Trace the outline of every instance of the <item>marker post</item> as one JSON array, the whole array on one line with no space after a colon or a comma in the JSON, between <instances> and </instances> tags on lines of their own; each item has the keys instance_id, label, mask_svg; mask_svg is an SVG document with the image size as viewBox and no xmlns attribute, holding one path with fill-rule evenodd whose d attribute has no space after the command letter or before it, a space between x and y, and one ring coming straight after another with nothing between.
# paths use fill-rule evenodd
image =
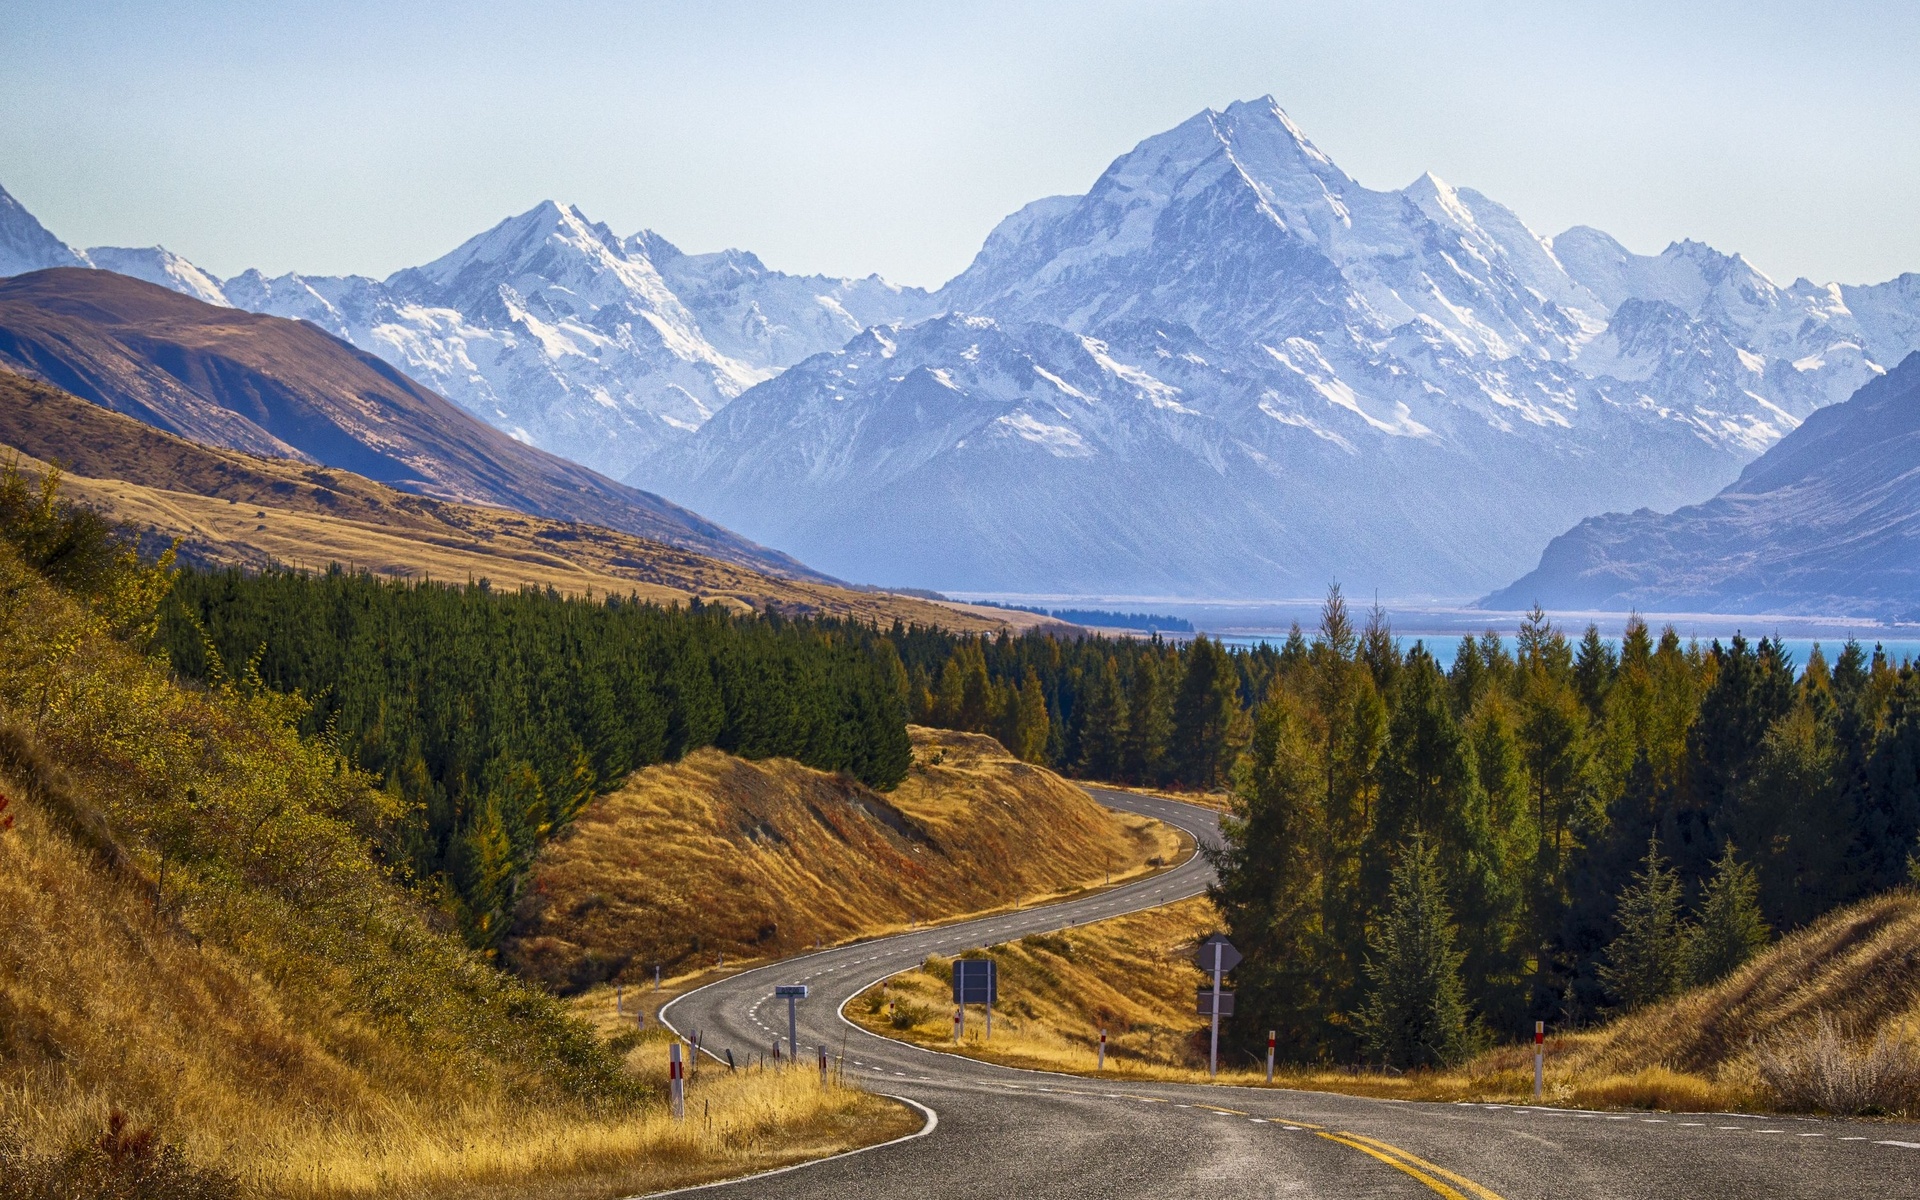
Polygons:
<instances>
[{"instance_id":1,"label":"marker post","mask_svg":"<svg viewBox=\"0 0 1920 1200\"><path fill-rule=\"evenodd\" d=\"M953 1039L956 1044L961 1043L964 1019L964 1005L956 1005L955 1009L953 1026L954 1030Z\"/></svg>"},{"instance_id":2,"label":"marker post","mask_svg":"<svg viewBox=\"0 0 1920 1200\"><path fill-rule=\"evenodd\" d=\"M685 1114L684 1102L685 1094L684 1067L680 1042L676 1041L670 1046L670 1100L673 1118L677 1120L684 1120Z\"/></svg>"},{"instance_id":3,"label":"marker post","mask_svg":"<svg viewBox=\"0 0 1920 1200\"><path fill-rule=\"evenodd\" d=\"M1270 1030L1268 1035L1267 1044L1266 1081L1269 1085L1273 1082L1275 1063L1275 1056L1276 1036L1275 1031Z\"/></svg>"},{"instance_id":4,"label":"marker post","mask_svg":"<svg viewBox=\"0 0 1920 1200\"><path fill-rule=\"evenodd\" d=\"M1098 1055L1097 1070L1103 1071L1106 1051L1107 1035L1107 1030L1103 1026L1099 1032Z\"/></svg>"},{"instance_id":5,"label":"marker post","mask_svg":"<svg viewBox=\"0 0 1920 1200\"><path fill-rule=\"evenodd\" d=\"M1537 1103L1543 1100L1544 1023L1536 1020L1534 1033L1535 1053L1534 1098Z\"/></svg>"}]
</instances>

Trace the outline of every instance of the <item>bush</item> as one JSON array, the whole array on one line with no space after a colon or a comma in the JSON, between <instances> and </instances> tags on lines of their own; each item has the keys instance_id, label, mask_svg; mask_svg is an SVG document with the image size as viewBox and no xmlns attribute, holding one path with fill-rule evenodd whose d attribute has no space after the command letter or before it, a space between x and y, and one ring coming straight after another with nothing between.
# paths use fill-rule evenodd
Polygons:
<instances>
[{"instance_id":1,"label":"bush","mask_svg":"<svg viewBox=\"0 0 1920 1200\"><path fill-rule=\"evenodd\" d=\"M897 1030L907 1030L929 1021L937 1015L934 1009L908 1001L901 1001L896 1003L890 1022L891 1026Z\"/></svg>"},{"instance_id":2,"label":"bush","mask_svg":"<svg viewBox=\"0 0 1920 1200\"><path fill-rule=\"evenodd\" d=\"M0 1200L231 1200L239 1194L237 1182L226 1174L190 1163L178 1149L160 1141L153 1130L135 1127L125 1114L115 1108L102 1132L57 1156L33 1155L18 1139L0 1135Z\"/></svg>"},{"instance_id":3,"label":"bush","mask_svg":"<svg viewBox=\"0 0 1920 1200\"><path fill-rule=\"evenodd\" d=\"M1755 1049L1755 1061L1761 1077L1784 1108L1821 1111L1837 1115L1920 1115L1920 1049L1900 1030L1881 1029L1867 1045L1844 1034L1830 1017L1822 1013L1811 1036L1786 1037Z\"/></svg>"}]
</instances>

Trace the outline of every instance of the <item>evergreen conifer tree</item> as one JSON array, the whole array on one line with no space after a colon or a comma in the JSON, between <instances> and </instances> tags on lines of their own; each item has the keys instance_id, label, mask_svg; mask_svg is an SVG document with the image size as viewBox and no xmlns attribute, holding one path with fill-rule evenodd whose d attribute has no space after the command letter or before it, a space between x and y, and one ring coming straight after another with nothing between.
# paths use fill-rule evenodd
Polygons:
<instances>
[{"instance_id":1,"label":"evergreen conifer tree","mask_svg":"<svg viewBox=\"0 0 1920 1200\"><path fill-rule=\"evenodd\" d=\"M1462 954L1454 948L1455 929L1444 897L1435 852L1418 836L1403 849L1393 872L1390 903L1364 969L1370 986L1365 1006L1357 1016L1363 1042L1375 1058L1393 1067L1446 1066L1464 1057L1472 1048L1467 1009L1460 973Z\"/></svg>"},{"instance_id":2,"label":"evergreen conifer tree","mask_svg":"<svg viewBox=\"0 0 1920 1200\"><path fill-rule=\"evenodd\" d=\"M1665 999L1679 991L1685 982L1688 933L1679 912L1680 882L1661 854L1658 838L1651 839L1641 868L1619 898L1616 919L1621 931L1607 947L1605 964L1599 968L1599 977L1621 1008L1633 1010Z\"/></svg>"},{"instance_id":3,"label":"evergreen conifer tree","mask_svg":"<svg viewBox=\"0 0 1920 1200\"><path fill-rule=\"evenodd\" d=\"M1231 659L1218 642L1201 635L1188 647L1186 668L1173 704L1173 742L1177 772L1182 782L1208 789L1224 781L1229 766L1228 745L1234 719L1239 712L1238 675Z\"/></svg>"},{"instance_id":4,"label":"evergreen conifer tree","mask_svg":"<svg viewBox=\"0 0 1920 1200\"><path fill-rule=\"evenodd\" d=\"M1687 956L1691 981L1697 985L1710 984L1727 976L1766 946L1770 934L1758 904L1759 883L1752 867L1737 860L1733 843L1729 841L1714 866L1714 873L1703 890L1697 910L1697 923L1689 940Z\"/></svg>"}]
</instances>

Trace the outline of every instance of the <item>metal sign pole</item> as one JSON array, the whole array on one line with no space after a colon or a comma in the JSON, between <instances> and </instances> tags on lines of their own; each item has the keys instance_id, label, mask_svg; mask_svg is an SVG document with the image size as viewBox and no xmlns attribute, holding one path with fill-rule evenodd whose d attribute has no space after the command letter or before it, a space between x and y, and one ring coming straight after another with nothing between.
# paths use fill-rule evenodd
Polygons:
<instances>
[{"instance_id":1,"label":"metal sign pole","mask_svg":"<svg viewBox=\"0 0 1920 1200\"><path fill-rule=\"evenodd\" d=\"M1217 1075L1217 1061L1220 1007L1223 943L1217 942L1213 944L1212 997L1210 1024L1210 1038L1209 1071L1210 1077Z\"/></svg>"},{"instance_id":2,"label":"metal sign pole","mask_svg":"<svg viewBox=\"0 0 1920 1200\"><path fill-rule=\"evenodd\" d=\"M796 1010L797 998L790 994L788 998L789 1014L789 1045L793 1057L796 1062L798 1053L797 1042L797 1015Z\"/></svg>"}]
</instances>

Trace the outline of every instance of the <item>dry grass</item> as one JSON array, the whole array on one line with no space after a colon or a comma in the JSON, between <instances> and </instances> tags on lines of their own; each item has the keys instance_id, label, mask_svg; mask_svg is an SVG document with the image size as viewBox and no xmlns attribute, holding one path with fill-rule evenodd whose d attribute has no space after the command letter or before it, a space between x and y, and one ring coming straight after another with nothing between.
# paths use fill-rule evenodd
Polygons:
<instances>
[{"instance_id":1,"label":"dry grass","mask_svg":"<svg viewBox=\"0 0 1920 1200\"><path fill-rule=\"evenodd\" d=\"M1178 831L1145 818L1110 812L1049 771L1016 760L989 736L913 727L915 762L905 782L884 797L852 780L781 760L749 762L708 750L634 774L621 789L596 801L543 852L504 955L521 970L567 992L609 981L650 982L655 962L674 976L715 965L723 954L728 965L1005 906L1036 903L1081 890L1146 874L1152 857L1171 863L1184 853Z\"/></svg>"},{"instance_id":2,"label":"dry grass","mask_svg":"<svg viewBox=\"0 0 1920 1200\"><path fill-rule=\"evenodd\" d=\"M1579 1107L1711 1111L1813 1110L1834 1113L1920 1115L1920 1059L1912 1035L1920 1026L1920 895L1903 890L1864 902L1791 936L1723 982L1597 1028L1548 1038L1545 1099ZM847 1006L850 1017L874 1032L1018 1066L1091 1074L1099 1025L1109 1027L1108 1075L1204 1082L1203 1020L1192 1014L1192 997L1202 975L1185 960L1183 948L1219 925L1207 901L1191 901L995 947L1003 996L990 1045L975 1015L961 1047L951 1044L950 965L937 959L876 987ZM1498 1047L1451 1071L1396 1074L1282 1067L1275 1085L1408 1100L1532 1101L1533 1047L1520 1044ZM1221 1082L1256 1086L1265 1074L1244 1059L1221 1073Z\"/></svg>"},{"instance_id":3,"label":"dry grass","mask_svg":"<svg viewBox=\"0 0 1920 1200\"><path fill-rule=\"evenodd\" d=\"M851 617L888 626L894 621L966 632L1022 631L1039 620L1035 615L767 576L738 565L597 526L546 519L495 508L439 501L400 492L346 471L198 445L9 372L0 371L0 443L20 451L26 469L56 460L68 470L64 492L157 539L182 538L188 559L204 563L255 567L273 563L321 568L334 562L388 576L463 581L485 577L499 587L550 587L567 594L629 594L667 605L697 598L741 611L773 605L790 614Z\"/></svg>"},{"instance_id":4,"label":"dry grass","mask_svg":"<svg viewBox=\"0 0 1920 1200\"><path fill-rule=\"evenodd\" d=\"M177 1197L191 1180L235 1179L243 1196L607 1195L757 1169L892 1135L918 1122L897 1106L800 1076L700 1077L697 1123L673 1124L661 1109L662 1046L629 1047L628 1060L546 997L500 974L441 933L371 862L357 828L379 818L378 795L321 747L296 738L280 700L188 689L102 633L102 623L40 581L0 544L0 789L15 824L0 833L0 1196L29 1195L64 1163L80 1171L64 1194L141 1196L132 1166L103 1182L99 1145L116 1109L129 1118L127 1145L174 1149L185 1173L154 1185Z\"/></svg>"}]
</instances>

